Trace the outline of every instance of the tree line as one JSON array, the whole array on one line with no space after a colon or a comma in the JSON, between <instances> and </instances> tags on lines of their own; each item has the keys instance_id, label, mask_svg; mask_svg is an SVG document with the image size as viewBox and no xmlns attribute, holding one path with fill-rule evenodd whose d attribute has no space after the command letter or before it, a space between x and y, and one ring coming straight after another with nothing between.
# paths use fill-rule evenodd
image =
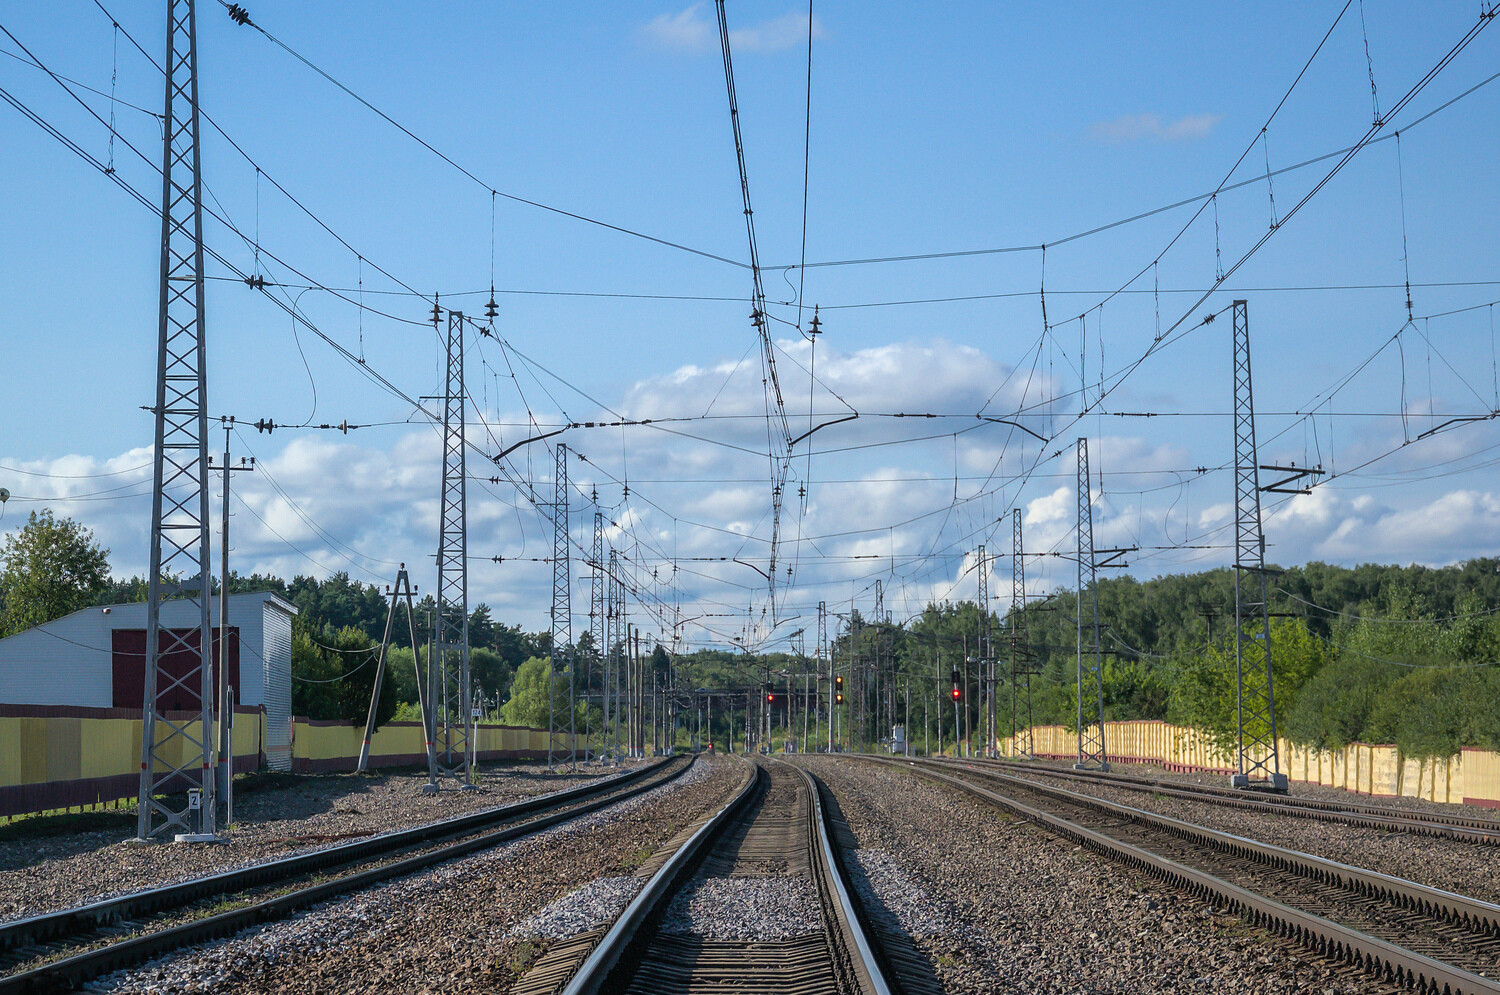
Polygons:
<instances>
[{"instance_id":1,"label":"tree line","mask_svg":"<svg viewBox=\"0 0 1500 995\"><path fill-rule=\"evenodd\" d=\"M1270 581L1271 643L1280 733L1301 745L1334 749L1354 741L1395 743L1408 757L1445 757L1465 746L1500 747L1500 558L1477 558L1451 566L1333 565L1315 562L1277 572ZM911 738L982 734L982 631L989 631L988 655L996 661L997 735L1012 733L1010 659L1019 640L1038 671L1030 679L1033 724L1072 724L1076 707L1077 592L1061 588L1027 600L1024 610L983 610L971 601L933 603L911 619L865 618L856 608L833 620L835 672L846 676L843 722L847 739L871 745L888 736L891 723L907 724ZM1106 718L1161 719L1201 729L1226 751L1235 734L1234 570L1221 568L1144 580L1123 576L1098 581ZM273 591L296 606L292 660L294 712L316 718L363 722L373 686L373 658L385 628L390 599L381 589L338 573L326 578L231 574L230 593ZM86 607L146 600L146 580L110 576L108 555L85 526L42 510L0 541L0 637ZM550 708L550 635L501 622L483 602L469 614L472 680L487 711L513 724L542 725ZM645 662L647 684L677 687L679 700L694 689L742 688L749 708L765 685L792 690L771 707L773 717L790 726L803 699L796 676L820 667L789 652L756 654L712 649L673 656L657 645ZM416 718L416 664L426 660L426 646L413 646L403 615L398 616L378 718ZM592 711L578 704L577 721L597 724L605 654L586 631L572 648L575 684L596 689ZM425 594L417 604L418 642L426 642L434 600ZM816 719L827 719L828 685L812 696ZM950 695L954 669L963 685L956 713ZM727 716L716 715L710 733L727 730Z\"/></svg>"}]
</instances>

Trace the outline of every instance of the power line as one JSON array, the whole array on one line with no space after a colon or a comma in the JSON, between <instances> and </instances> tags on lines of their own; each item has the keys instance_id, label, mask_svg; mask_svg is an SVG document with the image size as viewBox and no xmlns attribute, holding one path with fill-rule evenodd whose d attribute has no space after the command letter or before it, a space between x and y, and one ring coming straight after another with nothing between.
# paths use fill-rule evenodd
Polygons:
<instances>
[{"instance_id":1,"label":"power line","mask_svg":"<svg viewBox=\"0 0 1500 995\"><path fill-rule=\"evenodd\" d=\"M235 22L252 28L341 91L493 195L633 237L741 268L748 268L745 263L692 247L499 190L482 179L390 116L307 58L268 32L265 28L246 17ZM218 0L227 10L231 5L225 0Z\"/></svg>"}]
</instances>

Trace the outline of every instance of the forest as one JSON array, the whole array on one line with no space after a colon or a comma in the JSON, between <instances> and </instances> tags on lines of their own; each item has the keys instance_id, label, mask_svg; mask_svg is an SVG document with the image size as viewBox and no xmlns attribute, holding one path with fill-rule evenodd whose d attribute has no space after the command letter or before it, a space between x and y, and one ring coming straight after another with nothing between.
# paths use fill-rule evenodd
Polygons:
<instances>
[{"instance_id":1,"label":"forest","mask_svg":"<svg viewBox=\"0 0 1500 995\"><path fill-rule=\"evenodd\" d=\"M1300 744L1333 749L1354 741L1394 743L1409 757L1448 756L1463 746L1500 747L1500 560L1483 558L1448 567L1308 564L1273 573L1267 584L1279 732ZM1231 568L1143 580L1122 576L1098 581L1106 717L1162 719L1199 728L1226 747L1235 733L1234 579ZM972 601L932 605L904 622L863 617L856 608L829 620L836 671L847 679L844 735L877 743L892 721L908 724L912 738L952 743L951 679L956 666L963 689L957 719L971 738L981 735L981 611ZM231 590L276 590L299 607L294 643L295 708L308 716L362 721L371 691L373 650L383 634L389 601L378 589L337 574L329 578L232 577ZM1077 593L1064 589L1029 597L1024 611L993 610L989 621L998 735L1011 732L1011 659L1030 660L1035 674L1017 679L1019 722L1026 724L1025 685L1029 682L1032 724L1072 723L1076 705ZM788 652L757 654L707 649L673 656L659 645L646 651L648 683L676 687L681 710L691 689L741 689L739 700L720 694L712 731L727 735L727 704L759 707L759 695L771 687L783 691L771 705L773 725L800 733L801 707L814 703L810 729L826 714L828 689L816 690L817 663ZM545 717L549 636L497 621L482 603L470 615L473 681L487 711L507 721L530 725ZM415 717L415 661L404 617L398 617L380 719ZM602 682L602 657L586 632L573 648L577 683L597 689ZM140 581L111 585L110 600L126 600L139 592ZM417 602L418 642L425 642L431 599ZM592 711L577 718L598 725L598 690Z\"/></svg>"}]
</instances>

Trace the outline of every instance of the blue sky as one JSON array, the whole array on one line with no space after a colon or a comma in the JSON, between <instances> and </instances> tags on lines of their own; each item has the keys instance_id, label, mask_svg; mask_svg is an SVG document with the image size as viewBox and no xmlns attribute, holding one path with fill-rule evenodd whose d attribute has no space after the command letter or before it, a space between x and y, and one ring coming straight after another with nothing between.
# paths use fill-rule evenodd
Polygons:
<instances>
[{"instance_id":1,"label":"blue sky","mask_svg":"<svg viewBox=\"0 0 1500 995\"><path fill-rule=\"evenodd\" d=\"M201 106L265 173L205 127L204 172L211 203L241 234L209 220L205 240L245 271L258 270L314 324L412 396L434 394L442 381L429 307L378 272L479 315L493 275L500 299L499 337L470 342L471 438L489 453L562 421L690 417L675 427L571 430L574 540L587 546L593 486L655 627L676 603L687 644L722 643L754 617L757 640L784 636L823 598L837 611L868 603L877 577L901 618L933 598L973 596L975 545L1010 552L1009 509L1023 507L1031 550L1064 553L1073 547L1073 439L1091 438L1097 544L1146 546L1130 568L1142 577L1228 562L1232 450L1229 322L1198 323L1236 298L1248 299L1263 461L1321 462L1338 476L1267 514L1271 559L1445 563L1497 551L1496 423L1464 423L1357 468L1444 421L1498 408L1491 301L1497 300L1496 80L1418 124L1415 120L1500 72L1500 38L1490 26L1381 132L1392 137L1365 148L1197 310L1198 297L1338 161L1263 175L1355 144L1380 110L1392 108L1477 21L1475 3L1350 5L1263 136L1260 128L1340 13L1341 3L1121 8L1020 4L815 3L806 255L809 263L1043 244L1049 335L1042 334L1040 250L784 271L801 256L808 15L794 3L728 4L748 176L787 405L799 426L858 409L862 418L818 432L795 460L780 557L795 568L773 631L765 606L770 497L762 384L745 269L495 196L495 190L742 262L748 255L713 4L622 4L569 13L527 5L249 5L255 22L481 179L468 178L210 2L200 8ZM9 105L0 107L0 319L7 354L0 482L14 493L0 529L47 505L95 527L122 574L145 567L154 354L159 221ZM230 278L208 286L209 411L250 421L388 423L346 434L288 429L234 438L267 472L236 478L236 568L388 579L399 560L429 574L436 541L438 440L431 427L257 292ZM161 106L161 78L93 2L0 3L0 24L56 72L147 111ZM473 569L470 597L531 628L547 624L550 533L512 486L475 479L469 520ZM0 86L101 160L110 134L42 71L0 56ZM156 120L121 103L115 105L117 174L155 198L161 181L124 143L160 158ZM164 43L162 4L103 3L156 59ZM1066 237L1214 190L1252 142L1228 189L1186 229L1198 202L1073 241ZM552 452L540 442L516 452L515 470L545 495L552 488ZM1071 583L1072 563L1044 555L1026 563L1034 589ZM824 306L815 358L794 325L803 275L806 303ZM1063 456L1038 462L1036 439L973 415L1022 415ZM1117 382L1113 377L1181 317L1192 330ZM1113 391L1077 425L1079 380L1092 401L1102 368ZM586 625L587 570L574 564L579 626ZM1322 396L1383 344L1388 347L1330 399ZM991 590L1009 596L1009 560L995 562ZM266 252L355 301L316 291ZM352 252L286 199L269 177L307 206ZM1404 329L1408 263L1416 324ZM107 121L110 99L77 91Z\"/></svg>"}]
</instances>

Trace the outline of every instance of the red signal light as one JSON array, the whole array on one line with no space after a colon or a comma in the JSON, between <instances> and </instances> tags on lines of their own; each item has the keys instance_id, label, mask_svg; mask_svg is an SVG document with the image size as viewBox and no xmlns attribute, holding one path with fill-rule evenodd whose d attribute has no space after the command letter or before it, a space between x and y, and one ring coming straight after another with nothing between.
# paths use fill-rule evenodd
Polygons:
<instances>
[{"instance_id":1,"label":"red signal light","mask_svg":"<svg viewBox=\"0 0 1500 995\"><path fill-rule=\"evenodd\" d=\"M765 700L769 703L774 703L774 695L768 693Z\"/></svg>"},{"instance_id":2,"label":"red signal light","mask_svg":"<svg viewBox=\"0 0 1500 995\"><path fill-rule=\"evenodd\" d=\"M960 700L961 696L961 692L959 688L955 687L952 690L951 694L954 701Z\"/></svg>"}]
</instances>

